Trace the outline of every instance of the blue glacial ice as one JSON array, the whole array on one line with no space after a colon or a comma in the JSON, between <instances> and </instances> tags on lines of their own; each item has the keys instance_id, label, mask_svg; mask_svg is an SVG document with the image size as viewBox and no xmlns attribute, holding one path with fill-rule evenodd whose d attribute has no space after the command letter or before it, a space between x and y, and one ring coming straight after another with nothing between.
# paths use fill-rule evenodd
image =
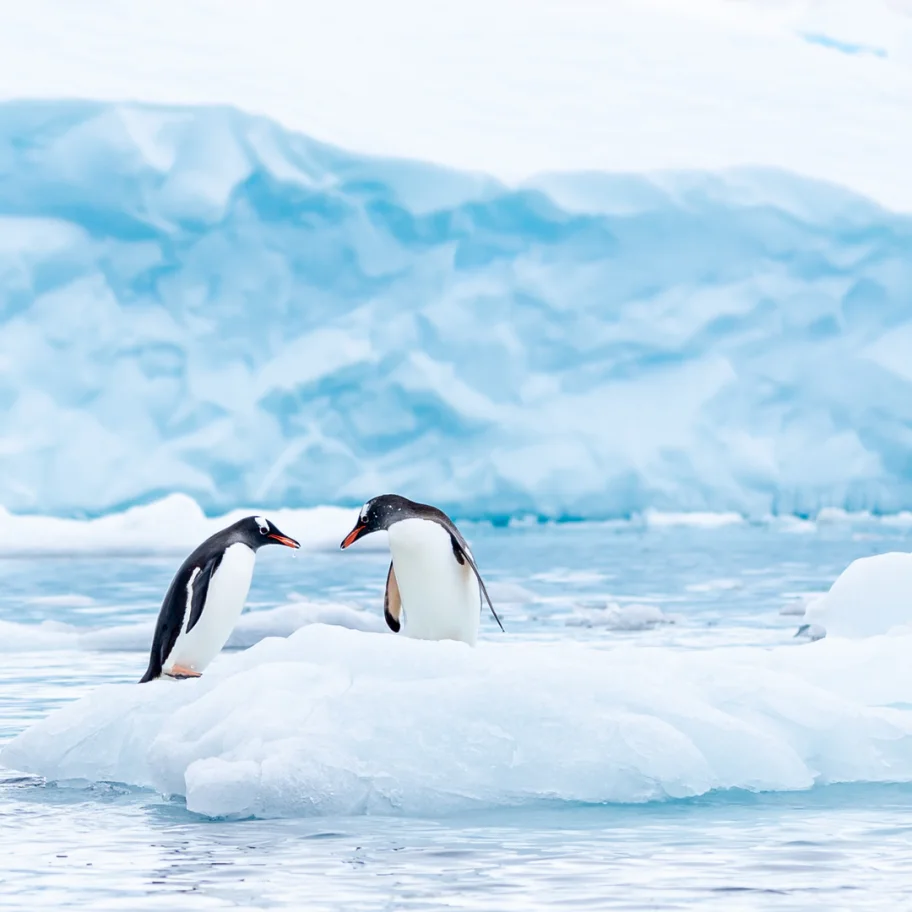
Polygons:
<instances>
[{"instance_id":1,"label":"blue glacial ice","mask_svg":"<svg viewBox=\"0 0 912 912\"><path fill-rule=\"evenodd\" d=\"M550 174L513 188L481 175L347 153L230 109L65 102L20 102L0 105L0 504L15 512L92 515L184 491L210 513L250 503L265 507L358 503L382 490L398 490L469 516L614 517L652 510L814 514L824 507L892 512L912 505L912 221L841 189L781 172L758 170L653 175Z\"/></svg>"}]
</instances>

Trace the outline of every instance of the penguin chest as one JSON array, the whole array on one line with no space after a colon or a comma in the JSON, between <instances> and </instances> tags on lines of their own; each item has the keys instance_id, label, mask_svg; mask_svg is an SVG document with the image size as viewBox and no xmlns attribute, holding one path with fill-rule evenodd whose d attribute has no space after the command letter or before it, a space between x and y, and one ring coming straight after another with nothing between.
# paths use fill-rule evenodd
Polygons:
<instances>
[{"instance_id":1,"label":"penguin chest","mask_svg":"<svg viewBox=\"0 0 912 912\"><path fill-rule=\"evenodd\" d=\"M407 636L420 639L452 639L475 645L479 625L480 605L479 584L469 563L460 564L456 557L449 532L436 522L420 519L406 519L392 525L389 530L390 550L401 597L404 622L401 630Z\"/></svg>"},{"instance_id":2,"label":"penguin chest","mask_svg":"<svg viewBox=\"0 0 912 912\"><path fill-rule=\"evenodd\" d=\"M245 544L230 545L210 580L202 612L196 624L188 631L192 592L186 592L186 605L180 634L164 666L166 674L175 664L201 673L222 649L229 638L243 610L251 583L255 561L255 552ZM195 574L188 583L188 591L197 579Z\"/></svg>"}]
</instances>

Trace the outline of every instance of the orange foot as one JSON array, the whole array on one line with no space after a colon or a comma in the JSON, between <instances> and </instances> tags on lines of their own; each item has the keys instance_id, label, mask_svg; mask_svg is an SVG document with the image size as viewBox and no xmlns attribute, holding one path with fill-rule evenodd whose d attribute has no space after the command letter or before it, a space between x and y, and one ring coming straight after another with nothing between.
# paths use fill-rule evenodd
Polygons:
<instances>
[{"instance_id":1,"label":"orange foot","mask_svg":"<svg viewBox=\"0 0 912 912\"><path fill-rule=\"evenodd\" d=\"M171 670L167 672L167 676L176 679L197 678L201 676L201 673L186 667L179 665L174 665Z\"/></svg>"}]
</instances>

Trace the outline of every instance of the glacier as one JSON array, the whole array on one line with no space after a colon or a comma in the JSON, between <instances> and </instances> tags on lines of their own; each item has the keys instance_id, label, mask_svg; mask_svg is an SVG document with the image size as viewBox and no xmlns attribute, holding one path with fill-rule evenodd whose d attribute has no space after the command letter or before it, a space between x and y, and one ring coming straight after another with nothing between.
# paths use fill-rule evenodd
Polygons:
<instances>
[{"instance_id":1,"label":"glacier","mask_svg":"<svg viewBox=\"0 0 912 912\"><path fill-rule=\"evenodd\" d=\"M833 185L766 168L633 174L550 173L511 186L483 174L345 152L230 108L59 101L0 104L0 502L7 511L83 518L183 493L210 515L253 503L263 508L353 505L387 489L436 503L461 518L610 518L657 512L812 516L828 508L889 514L912 506L912 219Z\"/></svg>"}]
</instances>

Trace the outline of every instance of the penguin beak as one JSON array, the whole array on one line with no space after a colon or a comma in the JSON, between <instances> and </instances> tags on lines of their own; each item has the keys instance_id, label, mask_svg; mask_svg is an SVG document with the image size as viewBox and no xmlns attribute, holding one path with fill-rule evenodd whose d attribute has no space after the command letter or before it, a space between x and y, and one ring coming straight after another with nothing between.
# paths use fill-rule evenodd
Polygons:
<instances>
[{"instance_id":1,"label":"penguin beak","mask_svg":"<svg viewBox=\"0 0 912 912\"><path fill-rule=\"evenodd\" d=\"M365 532L366 528L366 524L359 524L350 532L342 542L340 546L341 550L347 548L360 538Z\"/></svg>"},{"instance_id":2,"label":"penguin beak","mask_svg":"<svg viewBox=\"0 0 912 912\"><path fill-rule=\"evenodd\" d=\"M302 546L295 540L282 534L272 533L267 537L285 546L295 549L298 549Z\"/></svg>"}]
</instances>

